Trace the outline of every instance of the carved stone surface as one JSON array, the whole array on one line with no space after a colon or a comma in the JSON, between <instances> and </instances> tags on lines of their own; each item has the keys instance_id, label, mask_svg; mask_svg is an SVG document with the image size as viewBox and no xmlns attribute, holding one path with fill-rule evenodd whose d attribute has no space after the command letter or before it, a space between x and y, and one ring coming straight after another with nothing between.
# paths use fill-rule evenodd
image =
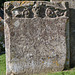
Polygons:
<instances>
[{"instance_id":1,"label":"carved stone surface","mask_svg":"<svg viewBox=\"0 0 75 75\"><path fill-rule=\"evenodd\" d=\"M8 9L7 7L5 11L9 17L14 18L34 18L41 17L42 18L47 17L52 18L57 17L66 16L67 11L67 7L66 2L64 5L60 3L54 4L56 3L51 4L53 3L45 2L31 2L33 3L29 3L29 5L13 6L15 5L11 3L9 3ZM20 5L20 3L17 4ZM32 16L31 17L31 15L32 15Z\"/></svg>"},{"instance_id":2,"label":"carved stone surface","mask_svg":"<svg viewBox=\"0 0 75 75\"><path fill-rule=\"evenodd\" d=\"M28 75L36 73L48 72L55 71L60 71L64 69L64 67L66 60L66 55L67 51L66 46L66 26L67 26L69 21L67 15L67 7L64 2L64 6L63 7L62 3L53 3L42 1L43 2L39 1L20 1L16 2L6 2L5 5L5 23L4 27L5 31L5 39L6 57L7 75L23 75L27 74Z\"/></svg>"}]
</instances>

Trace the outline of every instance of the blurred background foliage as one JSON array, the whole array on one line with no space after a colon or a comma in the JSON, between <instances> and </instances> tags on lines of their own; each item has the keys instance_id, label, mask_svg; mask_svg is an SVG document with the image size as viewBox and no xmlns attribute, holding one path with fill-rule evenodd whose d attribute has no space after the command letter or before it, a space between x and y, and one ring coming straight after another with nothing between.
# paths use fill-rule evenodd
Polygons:
<instances>
[{"instance_id":1,"label":"blurred background foliage","mask_svg":"<svg viewBox=\"0 0 75 75\"><path fill-rule=\"evenodd\" d=\"M51 1L49 0L0 0L0 7L3 8L4 4L4 2L9 1Z\"/></svg>"}]
</instances>

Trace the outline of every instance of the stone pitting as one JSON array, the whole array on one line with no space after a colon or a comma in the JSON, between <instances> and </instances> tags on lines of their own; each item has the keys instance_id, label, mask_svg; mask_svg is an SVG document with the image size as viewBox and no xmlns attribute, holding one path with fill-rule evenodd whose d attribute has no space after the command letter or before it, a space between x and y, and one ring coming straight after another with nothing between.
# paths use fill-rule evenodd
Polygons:
<instances>
[{"instance_id":1,"label":"stone pitting","mask_svg":"<svg viewBox=\"0 0 75 75\"><path fill-rule=\"evenodd\" d=\"M6 67L7 75L13 75L11 74L20 75L25 75L45 72L56 71L60 71L64 69L64 67L66 60L66 55L67 51L66 46L66 27L68 23L68 18L67 14L68 8L65 2L61 3L53 3L42 1L15 1L11 2L6 2L5 5L5 23L4 27L5 31L5 39L6 57Z\"/></svg>"}]
</instances>

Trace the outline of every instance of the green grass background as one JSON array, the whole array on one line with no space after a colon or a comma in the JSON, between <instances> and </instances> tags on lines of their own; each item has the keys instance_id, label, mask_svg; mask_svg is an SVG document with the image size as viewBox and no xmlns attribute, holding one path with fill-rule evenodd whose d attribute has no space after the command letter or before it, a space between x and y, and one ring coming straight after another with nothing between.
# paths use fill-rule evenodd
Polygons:
<instances>
[{"instance_id":1,"label":"green grass background","mask_svg":"<svg viewBox=\"0 0 75 75\"><path fill-rule=\"evenodd\" d=\"M0 56L0 75L7 75L5 74L6 72L6 66L5 62L6 64L5 58L5 54L1 55Z\"/></svg>"},{"instance_id":2,"label":"green grass background","mask_svg":"<svg viewBox=\"0 0 75 75\"><path fill-rule=\"evenodd\" d=\"M0 75L6 75L6 63L5 65L6 61L5 58L5 54L1 55L0 56ZM75 68L65 71L58 72L54 73L50 73L44 74L45 73L40 74L41 75L75 75ZM39 75L39 74L33 74L35 75Z\"/></svg>"}]
</instances>

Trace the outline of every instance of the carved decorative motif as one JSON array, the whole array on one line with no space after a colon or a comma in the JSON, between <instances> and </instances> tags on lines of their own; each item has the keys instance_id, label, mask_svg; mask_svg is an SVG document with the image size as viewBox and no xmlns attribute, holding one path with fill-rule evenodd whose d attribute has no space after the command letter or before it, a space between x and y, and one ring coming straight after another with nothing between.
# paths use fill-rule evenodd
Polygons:
<instances>
[{"instance_id":1,"label":"carved decorative motif","mask_svg":"<svg viewBox=\"0 0 75 75\"><path fill-rule=\"evenodd\" d=\"M53 11L49 8L47 8L45 12L46 17L51 17L51 19L54 15L55 17L54 11Z\"/></svg>"},{"instance_id":2,"label":"carved decorative motif","mask_svg":"<svg viewBox=\"0 0 75 75\"><path fill-rule=\"evenodd\" d=\"M37 3L33 6L32 10L34 14L34 18L39 17L43 17L41 18L45 17L45 11L46 7L43 3L39 4L41 3Z\"/></svg>"},{"instance_id":3,"label":"carved decorative motif","mask_svg":"<svg viewBox=\"0 0 75 75\"><path fill-rule=\"evenodd\" d=\"M21 18L21 17L25 18L29 18L30 12L28 8L26 7L19 7L17 8L12 10L12 17L14 17Z\"/></svg>"},{"instance_id":4,"label":"carved decorative motif","mask_svg":"<svg viewBox=\"0 0 75 75\"><path fill-rule=\"evenodd\" d=\"M25 8L23 12L23 16L26 18L30 18L29 17L30 12L28 8Z\"/></svg>"},{"instance_id":5,"label":"carved decorative motif","mask_svg":"<svg viewBox=\"0 0 75 75\"><path fill-rule=\"evenodd\" d=\"M9 5L8 9L5 10L5 11L9 17L12 17L12 12L11 11L14 7L10 2Z\"/></svg>"},{"instance_id":6,"label":"carved decorative motif","mask_svg":"<svg viewBox=\"0 0 75 75\"><path fill-rule=\"evenodd\" d=\"M66 13L67 9L67 6L63 5L65 6L62 6L62 3L55 5L51 5L47 3L41 2L34 2L33 5L24 6L16 7L12 4L9 4L9 6L7 10L6 8L6 12L9 17L13 17L14 19L14 17L19 18L35 18L39 17L43 18L47 17L52 18L64 16L66 16L67 12Z\"/></svg>"}]
</instances>

